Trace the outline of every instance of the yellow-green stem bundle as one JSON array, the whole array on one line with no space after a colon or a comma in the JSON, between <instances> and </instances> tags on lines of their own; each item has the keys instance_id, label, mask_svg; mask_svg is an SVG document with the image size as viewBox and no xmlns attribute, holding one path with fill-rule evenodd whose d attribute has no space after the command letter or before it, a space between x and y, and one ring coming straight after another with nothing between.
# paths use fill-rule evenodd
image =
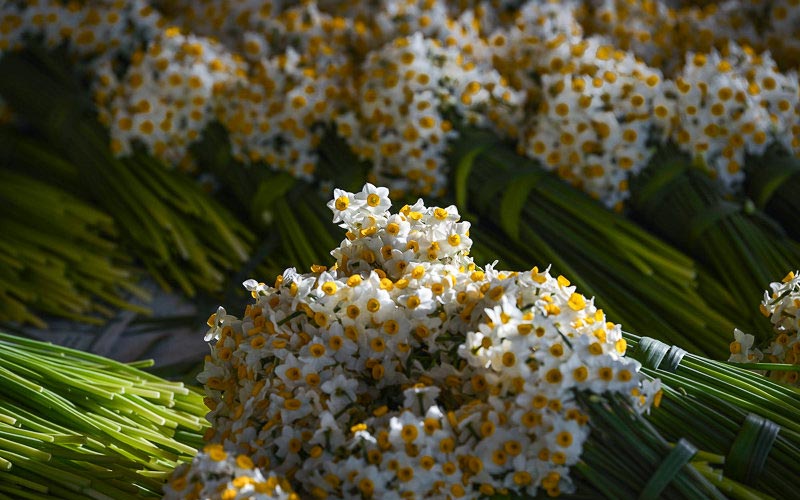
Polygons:
<instances>
[{"instance_id":1,"label":"yellow-green stem bundle","mask_svg":"<svg viewBox=\"0 0 800 500\"><path fill-rule=\"evenodd\" d=\"M147 362L128 365L88 353L0 333L0 375L4 382L0 386L0 498L63 499L123 499L160 496L163 482L174 467L190 459L202 442L206 408L199 394L181 383L168 381L141 370L136 366L146 366Z\"/></svg>"},{"instance_id":2,"label":"yellow-green stem bundle","mask_svg":"<svg viewBox=\"0 0 800 500\"><path fill-rule=\"evenodd\" d=\"M138 152L124 159L114 157L108 146L107 133L93 114L91 102L70 75L54 61L54 56L34 48L24 52L4 55L0 61L0 72L16 76L0 81L0 95L20 116L19 133L10 125L3 129L0 144L0 160L27 182L54 182L68 187L74 198L93 208L93 216L105 225L98 229L109 234L166 289L177 286L186 295L193 295L199 290L215 292L222 288L227 274L247 259L253 236L250 231L188 175L168 168L148 155ZM3 213L3 224L22 224L32 232L47 234L47 226L37 225L37 216L46 217L42 204L30 207L37 210L26 214ZM104 290L87 278L79 287L94 287L97 295L103 295ZM18 320L22 318L3 316L0 320ZM109 294L101 298L108 301L114 296ZM64 315L69 311L62 308L57 313ZM100 237L92 235L92 242Z\"/></svg>"},{"instance_id":3,"label":"yellow-green stem bundle","mask_svg":"<svg viewBox=\"0 0 800 500\"><path fill-rule=\"evenodd\" d=\"M121 307L144 312L148 311L130 303L127 297L132 293L141 297L145 295L134 283L134 275L130 261L114 242L116 227L108 215L66 191L55 183L41 180L13 171L13 167L0 169L0 204L3 208L0 226L3 236L0 247L0 319L45 326L39 314L43 313L88 322L98 322L112 314L112 307ZM0 159L0 165L8 166Z\"/></svg>"}]
</instances>

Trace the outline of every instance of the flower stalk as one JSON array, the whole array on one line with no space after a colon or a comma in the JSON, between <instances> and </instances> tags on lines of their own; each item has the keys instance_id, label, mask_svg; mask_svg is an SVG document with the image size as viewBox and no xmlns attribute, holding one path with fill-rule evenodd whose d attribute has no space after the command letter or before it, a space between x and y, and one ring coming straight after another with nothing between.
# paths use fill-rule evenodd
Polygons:
<instances>
[{"instance_id":1,"label":"flower stalk","mask_svg":"<svg viewBox=\"0 0 800 500\"><path fill-rule=\"evenodd\" d=\"M203 431L207 425L204 420L205 409L201 396L181 383L164 380L130 365L71 349L0 333L0 371L5 381L0 393L0 465L4 470L0 482L0 493L17 498L47 498L70 499L109 498L129 499L160 496L162 483L173 468L194 456Z\"/></svg>"}]
</instances>

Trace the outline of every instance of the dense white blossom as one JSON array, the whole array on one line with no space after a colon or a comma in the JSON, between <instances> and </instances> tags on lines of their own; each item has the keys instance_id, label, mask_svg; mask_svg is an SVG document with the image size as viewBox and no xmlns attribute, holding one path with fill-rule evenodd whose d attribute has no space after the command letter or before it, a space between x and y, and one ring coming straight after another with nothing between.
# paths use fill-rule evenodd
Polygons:
<instances>
[{"instance_id":1,"label":"dense white blossom","mask_svg":"<svg viewBox=\"0 0 800 500\"><path fill-rule=\"evenodd\" d=\"M469 223L461 221L455 207L426 207L422 200L391 213L387 189L368 184L357 194L337 189L329 206L347 236L332 253L337 262L330 270L317 265L309 274L287 269L272 286L249 279L244 284L255 300L238 320L221 307L209 320L212 350L198 379L205 386L213 431L208 446L191 465L175 471L166 491L168 498L182 498L190 491L202 492L201 498L263 498L255 493L282 496L289 486L301 496L401 498L411 494L424 498L473 497L503 491L531 497L542 489L553 495L574 490L569 468L577 463L589 434L588 417L575 398L575 391L626 395L637 412L649 410L661 388L638 373L640 363L624 356L626 345L619 325L607 321L603 312L564 278L536 268L522 272L501 271L490 265L481 268L470 259Z\"/></svg>"}]
</instances>

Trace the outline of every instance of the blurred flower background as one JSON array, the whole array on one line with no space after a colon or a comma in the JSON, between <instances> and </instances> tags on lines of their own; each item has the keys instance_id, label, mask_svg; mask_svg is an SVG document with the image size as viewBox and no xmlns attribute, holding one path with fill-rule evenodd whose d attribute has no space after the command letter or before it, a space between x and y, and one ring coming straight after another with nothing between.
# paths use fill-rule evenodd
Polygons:
<instances>
[{"instance_id":1,"label":"blurred flower background","mask_svg":"<svg viewBox=\"0 0 800 500\"><path fill-rule=\"evenodd\" d=\"M482 273L493 269L540 270L566 279L621 329L651 378L664 357L691 366L691 383L661 374L667 401L702 385L698 373L728 373L728 361L740 363L742 380L710 394L721 397L771 378L763 400L745 407L772 421L795 399L800 359L797 338L800 182L800 3L795 1L467 0L326 1L206 0L200 2L11 0L0 4L0 323L3 331L127 362L156 359L149 373L192 385L209 369L204 357L221 349L219 341L205 342L207 316L222 304L232 307L290 268L319 277L338 261L339 273L379 267L394 284L420 259L434 261L468 250ZM388 207L418 207L422 196L436 222L460 215L474 232L459 231L362 249L342 262L340 223L348 225L345 242L372 237L379 226L395 239L420 219L378 221ZM745 413L732 412L713 445L695 435L693 443L709 453L723 455ZM771 470L775 497L784 493L781 468L797 450L792 440ZM688 412L647 420L668 435ZM223 463L220 440L197 459ZM298 488L265 472L273 493ZM728 466L724 473L743 482L745 467ZM254 466L231 455L237 474ZM630 494L593 482L607 496ZM552 476L541 491L560 491ZM333 274L322 281L342 287ZM790 423L781 434L797 437ZM398 341L385 347L397 355ZM575 485L564 478L564 493Z\"/></svg>"}]
</instances>

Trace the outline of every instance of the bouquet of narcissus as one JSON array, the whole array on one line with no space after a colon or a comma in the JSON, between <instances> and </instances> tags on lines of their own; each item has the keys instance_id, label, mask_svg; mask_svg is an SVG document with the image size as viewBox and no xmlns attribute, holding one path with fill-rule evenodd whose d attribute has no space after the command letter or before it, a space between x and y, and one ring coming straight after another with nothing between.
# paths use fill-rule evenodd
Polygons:
<instances>
[{"instance_id":1,"label":"bouquet of narcissus","mask_svg":"<svg viewBox=\"0 0 800 500\"><path fill-rule=\"evenodd\" d=\"M800 378L800 345L800 272L790 272L779 282L770 283L770 290L764 292L764 297L760 305L760 309L763 315L769 317L773 326L774 336L763 351L754 346L755 337L736 329L734 335L734 340L730 345L731 354L729 361L741 363L767 362L753 367L765 369L769 377L788 384L797 385Z\"/></svg>"},{"instance_id":2,"label":"bouquet of narcissus","mask_svg":"<svg viewBox=\"0 0 800 500\"><path fill-rule=\"evenodd\" d=\"M608 398L624 405L632 415L645 411L660 397L659 384L639 374L639 362L625 357L626 344L619 325L612 323L563 276L553 277L544 268L512 273L475 265L470 256L469 222L461 222L455 208L426 207L421 200L392 214L387 190L367 184L359 194L336 190L329 205L347 237L331 254L338 260L331 270L316 266L308 275L289 269L271 287L251 279L243 283L255 299L238 319L221 308L210 318L207 339L214 345L199 379L205 386L213 434L192 464L177 468L166 487L166 498L402 497L470 498L498 494L525 496L574 492L577 483L571 468L578 463L592 428L585 398Z\"/></svg>"}]
</instances>

